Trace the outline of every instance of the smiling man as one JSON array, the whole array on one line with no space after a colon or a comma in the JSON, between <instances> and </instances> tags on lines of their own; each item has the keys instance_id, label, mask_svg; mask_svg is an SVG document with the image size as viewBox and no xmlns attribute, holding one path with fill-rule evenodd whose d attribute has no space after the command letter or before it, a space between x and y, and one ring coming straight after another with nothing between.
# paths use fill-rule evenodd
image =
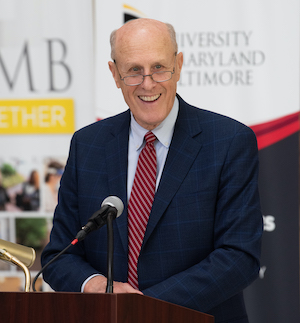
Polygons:
<instances>
[{"instance_id":1,"label":"smiling man","mask_svg":"<svg viewBox=\"0 0 300 323\"><path fill-rule=\"evenodd\" d=\"M111 35L112 59L109 66L117 87L121 89L129 109L118 115L95 123L76 132L72 139L69 157L61 183L58 205L55 212L51 239L42 256L43 265L69 244L107 196L114 195L121 198L125 206L122 215L114 221L114 293L137 293L150 296L214 315L215 322L244 323L248 321L243 299L243 290L258 276L262 222L257 185L258 173L258 161L256 139L251 129L233 119L188 105L177 93L177 86L183 62L183 54L178 52L173 26L151 19L137 19L127 23ZM46 269L44 279L57 291L105 292L107 282L106 245L107 238L106 227L92 233Z\"/></svg>"},{"instance_id":2,"label":"smiling man","mask_svg":"<svg viewBox=\"0 0 300 323\"><path fill-rule=\"evenodd\" d=\"M126 24L112 35L112 58L115 62L109 62L109 67L112 73L118 88L121 88L124 98L138 124L146 129L151 130L158 126L169 114L173 106L176 94L177 83L179 79L183 61L183 57L182 53L177 54L177 46L171 38L167 25L157 21L149 20L134 20ZM139 75L139 77L134 77L131 75ZM133 85L140 82L142 84ZM157 78L158 82L153 81Z\"/></svg>"}]
</instances>

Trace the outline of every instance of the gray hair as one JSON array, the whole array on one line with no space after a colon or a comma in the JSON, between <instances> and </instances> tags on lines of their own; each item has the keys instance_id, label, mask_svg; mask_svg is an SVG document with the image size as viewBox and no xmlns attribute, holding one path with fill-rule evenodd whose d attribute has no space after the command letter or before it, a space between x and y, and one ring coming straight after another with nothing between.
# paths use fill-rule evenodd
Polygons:
<instances>
[{"instance_id":1,"label":"gray hair","mask_svg":"<svg viewBox=\"0 0 300 323\"><path fill-rule=\"evenodd\" d=\"M174 28L171 24L167 23L165 23L166 26L169 33L170 38L173 46L174 48L174 52L177 53L178 51L178 46L176 38L176 33ZM115 48L116 38L116 34L117 30L113 30L110 36L111 54L112 61L113 60L115 60L116 54Z\"/></svg>"}]
</instances>

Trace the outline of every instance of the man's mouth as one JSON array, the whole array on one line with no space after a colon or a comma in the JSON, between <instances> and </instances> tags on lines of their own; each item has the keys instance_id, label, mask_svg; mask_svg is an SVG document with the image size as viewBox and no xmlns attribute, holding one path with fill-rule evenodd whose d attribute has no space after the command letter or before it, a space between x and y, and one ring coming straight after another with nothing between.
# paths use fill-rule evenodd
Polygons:
<instances>
[{"instance_id":1,"label":"man's mouth","mask_svg":"<svg viewBox=\"0 0 300 323\"><path fill-rule=\"evenodd\" d=\"M147 96L139 96L139 97L142 101L151 102L155 101L159 98L161 94L157 94L159 95Z\"/></svg>"}]
</instances>

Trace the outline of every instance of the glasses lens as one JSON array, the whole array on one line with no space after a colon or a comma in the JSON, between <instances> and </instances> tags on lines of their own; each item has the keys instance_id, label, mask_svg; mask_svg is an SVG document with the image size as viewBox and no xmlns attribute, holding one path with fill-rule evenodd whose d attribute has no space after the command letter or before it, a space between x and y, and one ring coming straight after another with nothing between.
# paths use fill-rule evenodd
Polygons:
<instances>
[{"instance_id":1,"label":"glasses lens","mask_svg":"<svg viewBox=\"0 0 300 323\"><path fill-rule=\"evenodd\" d=\"M142 83L143 81L143 75L134 75L130 76L124 77L124 83L127 85L138 85Z\"/></svg>"},{"instance_id":2,"label":"glasses lens","mask_svg":"<svg viewBox=\"0 0 300 323\"><path fill-rule=\"evenodd\" d=\"M163 82L171 79L172 75L172 72L168 71L163 71L161 72L156 72L152 74L152 77L154 81L159 82Z\"/></svg>"},{"instance_id":3,"label":"glasses lens","mask_svg":"<svg viewBox=\"0 0 300 323\"><path fill-rule=\"evenodd\" d=\"M170 80L172 76L172 72L170 71L163 71L159 72L156 72L151 75L146 75L152 77L153 81L158 82L164 82ZM123 78L123 80L126 85L133 86L143 83L144 77L144 75L138 74L137 75L133 75L129 76Z\"/></svg>"}]
</instances>

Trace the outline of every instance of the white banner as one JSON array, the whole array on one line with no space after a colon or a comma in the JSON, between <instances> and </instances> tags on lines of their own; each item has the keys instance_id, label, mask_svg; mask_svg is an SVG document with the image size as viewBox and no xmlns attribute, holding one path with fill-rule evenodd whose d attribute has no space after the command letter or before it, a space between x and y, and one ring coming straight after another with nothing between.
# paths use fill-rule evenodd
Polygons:
<instances>
[{"instance_id":1,"label":"white banner","mask_svg":"<svg viewBox=\"0 0 300 323\"><path fill-rule=\"evenodd\" d=\"M29 0L25 1L15 0L6 1L0 0L0 152L0 238L32 246L38 250L42 249L47 239L47 229L46 217L52 218L53 212L57 199L57 191L60 179L68 153L71 136L75 130L95 121L93 66L94 68L93 41L92 1L80 0L51 0L41 1ZM9 266L4 266L2 261L0 275L9 276L17 273ZM40 267L40 262L37 258L33 271ZM17 291L24 286L16 286Z\"/></svg>"},{"instance_id":2,"label":"white banner","mask_svg":"<svg viewBox=\"0 0 300 323\"><path fill-rule=\"evenodd\" d=\"M225 114L249 125L261 123L287 115L299 110L298 98L299 86L298 74L299 70L299 2L295 0L264 0L219 0L203 1L187 0L183 2L177 1L146 1L132 0L125 4L120 0L116 0L108 2L97 1L96 12L97 34L96 97L97 113L100 119L127 109L122 98L121 91L117 91L106 62L110 59L109 36L112 30L118 28L123 24L125 17L148 17L171 23L176 29L179 48L184 54L184 64L180 81L178 85L178 92L186 101L199 107Z\"/></svg>"}]
</instances>

